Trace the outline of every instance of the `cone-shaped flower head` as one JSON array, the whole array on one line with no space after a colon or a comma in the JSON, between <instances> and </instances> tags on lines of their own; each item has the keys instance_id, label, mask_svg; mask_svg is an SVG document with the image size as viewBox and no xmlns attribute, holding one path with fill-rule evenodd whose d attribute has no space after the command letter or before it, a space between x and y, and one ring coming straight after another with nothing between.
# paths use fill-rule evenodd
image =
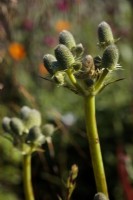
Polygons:
<instances>
[{"instance_id":1,"label":"cone-shaped flower head","mask_svg":"<svg viewBox=\"0 0 133 200\"><path fill-rule=\"evenodd\" d=\"M35 109L29 109L25 107L24 106L21 110L20 115L21 113L21 117L25 126L25 129L29 129L33 127L34 126L40 126L41 124L41 115L39 111Z\"/></svg>"},{"instance_id":2,"label":"cone-shaped flower head","mask_svg":"<svg viewBox=\"0 0 133 200\"><path fill-rule=\"evenodd\" d=\"M114 45L109 45L105 50L103 54L103 55L102 59L101 64L103 68L107 68L107 69L111 70L115 68L118 62L119 57L119 53L117 47Z\"/></svg>"},{"instance_id":3,"label":"cone-shaped flower head","mask_svg":"<svg viewBox=\"0 0 133 200\"><path fill-rule=\"evenodd\" d=\"M56 47L55 51L55 55L57 59L61 66L62 71L64 69L66 69L72 66L72 65L75 61L75 60L72 53L71 52L65 45L61 44L60 44Z\"/></svg>"},{"instance_id":4,"label":"cone-shaped flower head","mask_svg":"<svg viewBox=\"0 0 133 200\"><path fill-rule=\"evenodd\" d=\"M47 71L52 75L57 71L59 70L59 64L56 59L55 56L54 56L50 54L45 54L47 55L44 55L43 59L44 67L46 67Z\"/></svg>"},{"instance_id":5,"label":"cone-shaped flower head","mask_svg":"<svg viewBox=\"0 0 133 200\"><path fill-rule=\"evenodd\" d=\"M69 31L65 30L64 29L61 33L60 31L59 38L59 42L60 44L64 44L66 46L71 50L72 48L76 46L76 44L75 40L73 36Z\"/></svg>"},{"instance_id":6,"label":"cone-shaped flower head","mask_svg":"<svg viewBox=\"0 0 133 200\"><path fill-rule=\"evenodd\" d=\"M30 143L34 144L33 143L40 146L41 145L45 142L45 137L42 133L40 129L40 127L36 126L32 127L29 131L29 133L26 138L26 142L30 144Z\"/></svg>"},{"instance_id":7,"label":"cone-shaped flower head","mask_svg":"<svg viewBox=\"0 0 133 200\"><path fill-rule=\"evenodd\" d=\"M11 117L10 126L12 131L17 135L22 135L24 131L24 125L22 121L23 120L18 119L20 118L13 117L12 119Z\"/></svg>"},{"instance_id":8,"label":"cone-shaped flower head","mask_svg":"<svg viewBox=\"0 0 133 200\"><path fill-rule=\"evenodd\" d=\"M23 106L20 111L20 116L22 120L27 118L30 112L31 112L31 108L30 108L27 106Z\"/></svg>"},{"instance_id":9,"label":"cone-shaped flower head","mask_svg":"<svg viewBox=\"0 0 133 200\"><path fill-rule=\"evenodd\" d=\"M11 118L7 117L4 117L2 121L2 126L4 131L10 133L11 129L10 124Z\"/></svg>"},{"instance_id":10,"label":"cone-shaped flower head","mask_svg":"<svg viewBox=\"0 0 133 200\"><path fill-rule=\"evenodd\" d=\"M94 200L109 200L107 198L103 193L99 192L96 194L95 193Z\"/></svg>"},{"instance_id":11,"label":"cone-shaped flower head","mask_svg":"<svg viewBox=\"0 0 133 200\"><path fill-rule=\"evenodd\" d=\"M98 34L99 44L101 44L101 47L103 42L103 45L107 46L107 45L115 43L114 42L113 34L111 28L109 24L103 21L104 22L101 22L98 26Z\"/></svg>"}]
</instances>

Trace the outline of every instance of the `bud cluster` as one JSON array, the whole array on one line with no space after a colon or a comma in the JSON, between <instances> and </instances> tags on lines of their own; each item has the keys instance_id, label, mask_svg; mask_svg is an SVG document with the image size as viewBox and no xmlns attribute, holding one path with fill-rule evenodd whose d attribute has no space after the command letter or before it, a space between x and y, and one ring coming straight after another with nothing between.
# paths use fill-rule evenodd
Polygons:
<instances>
[{"instance_id":1,"label":"bud cluster","mask_svg":"<svg viewBox=\"0 0 133 200\"><path fill-rule=\"evenodd\" d=\"M54 53L55 55L48 54L44 55L43 59L44 65L50 74L49 79L57 84L68 88L73 91L74 91L78 94L85 95L90 93L90 88L94 88L97 83L102 75L105 68L108 72L117 69L121 67L118 64L119 54L118 50L115 44L116 40L114 39L112 31L110 25L105 22L101 22L98 27L98 32L99 46L104 49L102 56L96 56L93 58L91 54L83 55L84 51L84 48L82 44L77 44L72 34L68 30L63 30L59 35L59 44L55 48Z\"/></svg>"},{"instance_id":2,"label":"bud cluster","mask_svg":"<svg viewBox=\"0 0 133 200\"><path fill-rule=\"evenodd\" d=\"M14 146L18 148L24 154L31 153L36 150L44 143L46 142L47 137L51 137L54 131L54 129L53 125L49 124L45 124L42 130L41 127L42 120L41 119L41 115L39 111L35 109L32 109L26 106L23 106L20 111L19 116L20 117L11 117L13 118L5 117L3 118L2 123L3 130L10 136L13 142Z\"/></svg>"}]
</instances>

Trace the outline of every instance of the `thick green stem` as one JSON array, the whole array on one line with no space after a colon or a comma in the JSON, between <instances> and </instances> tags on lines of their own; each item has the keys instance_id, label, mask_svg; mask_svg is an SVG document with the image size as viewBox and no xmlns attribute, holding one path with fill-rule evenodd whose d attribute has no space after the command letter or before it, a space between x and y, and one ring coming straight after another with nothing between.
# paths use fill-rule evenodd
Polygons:
<instances>
[{"instance_id":1,"label":"thick green stem","mask_svg":"<svg viewBox=\"0 0 133 200\"><path fill-rule=\"evenodd\" d=\"M34 200L34 198L32 186L31 175L31 155L30 153L23 156L23 176L24 188L26 200Z\"/></svg>"},{"instance_id":2,"label":"thick green stem","mask_svg":"<svg viewBox=\"0 0 133 200\"><path fill-rule=\"evenodd\" d=\"M99 139L97 128L96 120L95 115L95 96L91 95L86 97L85 98L85 113L86 121L87 135L89 143L90 151L92 162L95 179L96 182L97 192L101 192L105 194L108 198L108 194L106 180L103 163L101 151Z\"/></svg>"}]
</instances>

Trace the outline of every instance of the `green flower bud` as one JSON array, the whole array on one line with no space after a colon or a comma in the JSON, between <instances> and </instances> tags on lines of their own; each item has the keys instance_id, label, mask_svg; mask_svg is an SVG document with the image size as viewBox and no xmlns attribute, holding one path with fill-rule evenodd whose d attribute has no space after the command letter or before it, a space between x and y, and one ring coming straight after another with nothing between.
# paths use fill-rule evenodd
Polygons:
<instances>
[{"instance_id":1,"label":"green flower bud","mask_svg":"<svg viewBox=\"0 0 133 200\"><path fill-rule=\"evenodd\" d=\"M42 129L43 133L46 137L51 137L53 134L55 130L55 128L53 124L45 124Z\"/></svg>"},{"instance_id":2,"label":"green flower bud","mask_svg":"<svg viewBox=\"0 0 133 200\"><path fill-rule=\"evenodd\" d=\"M57 59L61 66L62 70L69 68L70 68L75 61L73 55L69 49L64 45L63 44L59 44L56 48L55 51L55 55Z\"/></svg>"},{"instance_id":3,"label":"green flower bud","mask_svg":"<svg viewBox=\"0 0 133 200\"><path fill-rule=\"evenodd\" d=\"M71 172L72 180L75 180L77 178L78 174L78 166L75 164L73 164L71 168Z\"/></svg>"},{"instance_id":4,"label":"green flower bud","mask_svg":"<svg viewBox=\"0 0 133 200\"><path fill-rule=\"evenodd\" d=\"M31 109L28 113L27 111L27 115L25 112L25 117L23 119L24 124L26 128L27 130L28 128L28 130L34 126L40 126L41 124L41 115L39 111L35 109Z\"/></svg>"},{"instance_id":5,"label":"green flower bud","mask_svg":"<svg viewBox=\"0 0 133 200\"><path fill-rule=\"evenodd\" d=\"M107 23L103 21L103 22L100 23L98 27L98 34L99 44L102 46L106 46L110 44L113 44L114 42L113 34L111 28L108 23Z\"/></svg>"},{"instance_id":6,"label":"green flower bud","mask_svg":"<svg viewBox=\"0 0 133 200\"><path fill-rule=\"evenodd\" d=\"M60 31L59 38L59 43L64 45L68 47L70 50L74 47L76 46L75 40L73 36L69 31L65 30L64 29L61 33Z\"/></svg>"},{"instance_id":7,"label":"green flower bud","mask_svg":"<svg viewBox=\"0 0 133 200\"><path fill-rule=\"evenodd\" d=\"M82 65L82 63L80 62L75 62L72 66L75 71L78 72L80 69L81 71Z\"/></svg>"},{"instance_id":8,"label":"green flower bud","mask_svg":"<svg viewBox=\"0 0 133 200\"><path fill-rule=\"evenodd\" d=\"M45 56L44 54L43 61L44 65L50 74L52 75L59 70L59 64L54 56L50 54L46 54Z\"/></svg>"},{"instance_id":9,"label":"green flower bud","mask_svg":"<svg viewBox=\"0 0 133 200\"><path fill-rule=\"evenodd\" d=\"M109 200L107 198L103 193L99 192L96 194L95 193L94 200Z\"/></svg>"},{"instance_id":10,"label":"green flower bud","mask_svg":"<svg viewBox=\"0 0 133 200\"><path fill-rule=\"evenodd\" d=\"M2 121L2 126L4 131L9 133L11 130L10 124L11 118L7 117L4 117Z\"/></svg>"},{"instance_id":11,"label":"green flower bud","mask_svg":"<svg viewBox=\"0 0 133 200\"><path fill-rule=\"evenodd\" d=\"M77 58L81 56L84 52L84 48L82 44L80 43L81 44L77 44L76 47L75 46L72 50L72 52Z\"/></svg>"},{"instance_id":12,"label":"green flower bud","mask_svg":"<svg viewBox=\"0 0 133 200\"><path fill-rule=\"evenodd\" d=\"M119 57L119 53L117 47L114 45L109 45L105 50L103 54L103 55L102 59L101 64L103 68L106 68L110 70L113 70L116 66L118 62Z\"/></svg>"},{"instance_id":13,"label":"green flower bud","mask_svg":"<svg viewBox=\"0 0 133 200\"><path fill-rule=\"evenodd\" d=\"M18 135L22 135L24 131L24 124L23 123L19 118L13 117L12 119L11 117L10 125L11 129L13 132L14 133Z\"/></svg>"},{"instance_id":14,"label":"green flower bud","mask_svg":"<svg viewBox=\"0 0 133 200\"><path fill-rule=\"evenodd\" d=\"M36 145L40 145L39 146L43 144L44 142L45 144L45 137L42 133L39 127L37 126L32 127L29 131L29 133L26 138L26 142L30 144L31 143Z\"/></svg>"},{"instance_id":15,"label":"green flower bud","mask_svg":"<svg viewBox=\"0 0 133 200\"><path fill-rule=\"evenodd\" d=\"M31 111L31 110L32 109L27 106L23 106L20 111L20 115L21 119L26 119Z\"/></svg>"}]
</instances>

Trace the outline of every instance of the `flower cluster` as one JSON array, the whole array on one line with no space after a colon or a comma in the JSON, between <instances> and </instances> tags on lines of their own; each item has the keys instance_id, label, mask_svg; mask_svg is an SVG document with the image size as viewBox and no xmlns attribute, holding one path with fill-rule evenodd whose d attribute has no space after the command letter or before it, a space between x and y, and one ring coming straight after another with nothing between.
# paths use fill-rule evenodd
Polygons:
<instances>
[{"instance_id":1,"label":"flower cluster","mask_svg":"<svg viewBox=\"0 0 133 200\"><path fill-rule=\"evenodd\" d=\"M93 56L89 54L84 56L84 48L82 44L77 44L72 34L68 30L63 30L59 35L59 43L56 47L54 51L55 55L47 54L43 56L43 62L45 67L48 71L50 75L45 78L54 82L60 85L68 88L78 94L83 95L97 94L105 85L105 77L111 72L121 67L118 64L119 54L118 50L115 44L116 40L114 39L112 31L109 25L105 22L101 22L98 27L98 37L99 41L98 45L103 49L103 56L97 56L93 57Z\"/></svg>"},{"instance_id":2,"label":"flower cluster","mask_svg":"<svg viewBox=\"0 0 133 200\"><path fill-rule=\"evenodd\" d=\"M2 122L2 126L5 132L9 134L8 135L12 141L15 147L16 147L23 153L21 154L26 154L31 153L37 150L41 145L47 141L47 138L51 137L54 131L54 126L51 124L45 124L42 128L40 127L42 122L41 117L41 115L39 111L35 109L32 109L26 106L23 106L20 111L20 116L18 117L14 117L10 118L8 117L4 117Z\"/></svg>"}]
</instances>

